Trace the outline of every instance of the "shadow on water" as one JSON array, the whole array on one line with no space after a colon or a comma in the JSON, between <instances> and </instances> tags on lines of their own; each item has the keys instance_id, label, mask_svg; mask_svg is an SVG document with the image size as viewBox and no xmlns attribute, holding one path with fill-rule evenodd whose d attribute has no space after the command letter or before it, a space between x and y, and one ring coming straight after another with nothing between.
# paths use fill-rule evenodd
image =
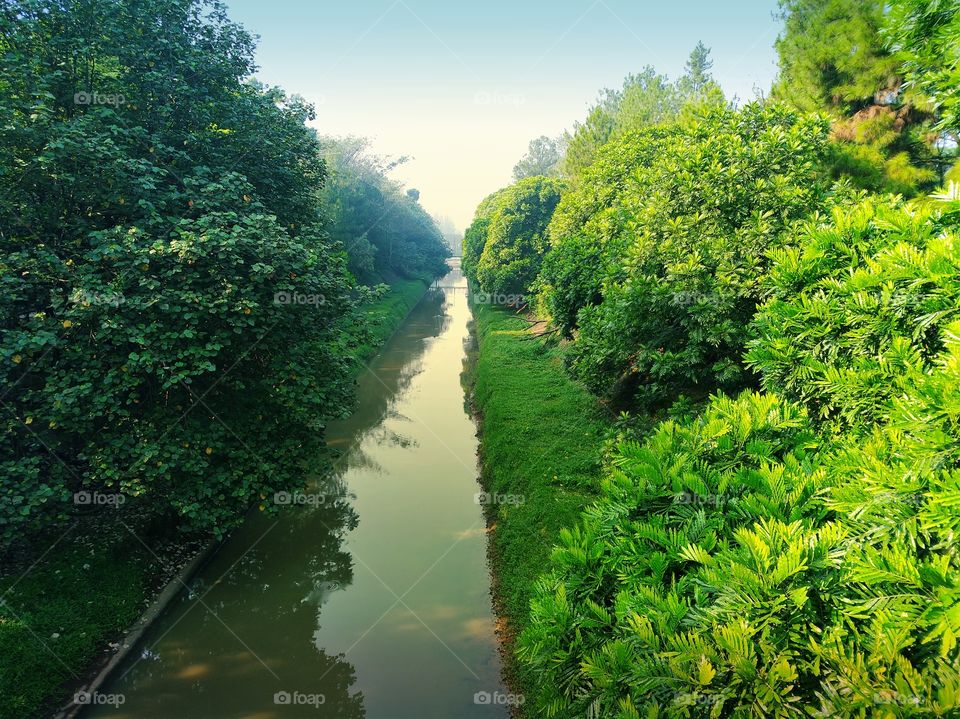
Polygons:
<instances>
[{"instance_id":1,"label":"shadow on water","mask_svg":"<svg viewBox=\"0 0 960 719\"><path fill-rule=\"evenodd\" d=\"M84 717L283 719L303 716L384 719L444 717L504 717L505 710L475 698L501 689L489 594L482 512L474 502L476 437L473 423L464 411L460 377L469 316L462 278L455 268L438 289L431 290L358 381L357 410L348 418L328 426L327 440L336 457L328 470L312 474L306 491L278 498L290 505L274 516L255 512L149 631L141 646L102 693L123 695L123 705L91 707Z\"/></svg>"}]
</instances>

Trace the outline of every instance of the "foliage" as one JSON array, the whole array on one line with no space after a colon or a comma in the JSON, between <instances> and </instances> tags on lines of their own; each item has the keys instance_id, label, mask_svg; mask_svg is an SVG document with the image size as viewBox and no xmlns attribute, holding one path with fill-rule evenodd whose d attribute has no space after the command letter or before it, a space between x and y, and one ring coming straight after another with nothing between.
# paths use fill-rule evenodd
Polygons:
<instances>
[{"instance_id":1,"label":"foliage","mask_svg":"<svg viewBox=\"0 0 960 719\"><path fill-rule=\"evenodd\" d=\"M760 299L760 280L765 270L764 253L781 242L787 227L826 200L819 172L828 132L824 123L777 107L749 106L740 112L717 110L706 120L661 136L648 136L656 145L646 152L656 163L621 169L625 189L608 193L612 204L597 215L595 224L606 239L598 252L592 237L565 247L564 231L558 227L551 241L560 258L548 260L545 282L551 289L546 303L568 322L576 316L579 330L572 355L572 370L594 390L648 407L670 404L681 392L704 397L715 389L736 390L754 381L740 358L747 336L747 326ZM594 277L575 290L561 288L560 278L579 277L578 266L600 267L599 291ZM600 303L568 306L568 301L580 302L600 294ZM634 150L622 154L625 161L645 155Z\"/></svg>"},{"instance_id":2,"label":"foliage","mask_svg":"<svg viewBox=\"0 0 960 719\"><path fill-rule=\"evenodd\" d=\"M844 427L870 428L888 411L891 400L904 392L904 384L913 373L925 371L943 348L940 341L942 326L960 316L960 215L957 210L934 205L908 206L897 200L868 198L851 207L836 207L830 216L814 218L800 225L790 246L772 251L773 265L766 280L771 295L755 318L757 338L752 341L746 362L762 373L765 387L804 404L813 417L837 422Z\"/></svg>"},{"instance_id":3,"label":"foliage","mask_svg":"<svg viewBox=\"0 0 960 719\"><path fill-rule=\"evenodd\" d=\"M357 138L327 138L322 138L323 152L330 173L322 193L330 236L346 249L350 272L362 282L372 283L398 276L409 278L425 273L442 275L450 249L435 222L419 203L419 192L413 189L407 190L388 177L388 173L405 160L389 162L368 152L368 141Z\"/></svg>"},{"instance_id":4,"label":"foliage","mask_svg":"<svg viewBox=\"0 0 960 719\"><path fill-rule=\"evenodd\" d=\"M476 270L485 246L491 217L500 197L509 190L509 186L488 195L477 207L473 221L464 234L461 265L461 269L464 275L472 281L476 282Z\"/></svg>"},{"instance_id":5,"label":"foliage","mask_svg":"<svg viewBox=\"0 0 960 719\"><path fill-rule=\"evenodd\" d=\"M523 179L511 186L498 196L491 210L482 252L476 266L476 282L482 290L490 293L521 295L529 293L538 275L548 244L546 232L564 186L562 181L541 177Z\"/></svg>"},{"instance_id":6,"label":"foliage","mask_svg":"<svg viewBox=\"0 0 960 719\"><path fill-rule=\"evenodd\" d=\"M529 177L544 176L557 176L560 171L560 165L564 152L564 138L556 139L543 136L530 141L526 155L521 159L513 169L514 180L518 181Z\"/></svg>"},{"instance_id":7,"label":"foliage","mask_svg":"<svg viewBox=\"0 0 960 719\"><path fill-rule=\"evenodd\" d=\"M952 539L959 527L954 505L960 483L960 343L958 258L955 246L957 202L906 204L896 198L848 198L827 217L815 217L796 228L797 245L772 251L771 297L758 314L759 337L752 343L751 362L764 372L764 385L806 403L814 413L775 393L712 398L701 415L663 422L644 442L622 441L613 456L599 501L585 511L582 524L563 532L532 603L530 622L519 643L518 655L542 692L535 700L545 716L681 717L952 716L960 707L960 648L957 644L960 556Z\"/></svg>"},{"instance_id":8,"label":"foliage","mask_svg":"<svg viewBox=\"0 0 960 719\"><path fill-rule=\"evenodd\" d=\"M148 0L135 6L102 0L66 5L48 0L20 0L0 16L3 55L0 59L0 247L0 328L0 375L3 434L0 438L0 544L76 514L75 492L125 497L130 503L180 515L182 527L225 532L257 498L303 481L302 461L317 443L326 419L340 416L350 408L349 345L337 324L357 303L342 251L324 232L319 194L326 172L316 134L304 124L314 116L309 105L278 90L244 82L253 70L251 36L227 19L222 3L196 0ZM420 242L409 219L393 229L412 243ZM401 269L437 271L434 259Z\"/></svg>"},{"instance_id":9,"label":"foliage","mask_svg":"<svg viewBox=\"0 0 960 719\"><path fill-rule=\"evenodd\" d=\"M680 120L691 121L715 108L723 106L725 101L722 91L709 73L713 63L709 58L709 49L699 42L692 52L686 66L685 74L674 83L648 65L639 73L627 75L620 90L605 89L583 123L576 123L573 132L566 137L566 152L563 165L565 175L577 178L596 160L602 147L612 139L643 128L661 125L671 125Z\"/></svg>"},{"instance_id":10,"label":"foliage","mask_svg":"<svg viewBox=\"0 0 960 719\"><path fill-rule=\"evenodd\" d=\"M654 165L659 158L662 144L678 134L678 130L655 127L631 131L600 149L596 161L584 171L576 185L562 197L549 227L551 249L544 260L541 283L546 308L553 321L569 336L576 325L577 314L582 307L601 302L601 285L605 276L614 271L630 240L630 230L621 220L623 206L628 202L635 187L635 174Z\"/></svg>"},{"instance_id":11,"label":"foliage","mask_svg":"<svg viewBox=\"0 0 960 719\"><path fill-rule=\"evenodd\" d=\"M496 522L490 532L491 556L496 582L494 589L499 614L505 618L508 647L514 635L526 627L535 581L548 563L550 551L563 529L574 524L584 506L595 497L599 486L601 450L612 420L588 391L563 371L563 348L531 340L531 330L525 322L504 309L476 305L475 311L478 354L471 382L472 401L480 419L481 481L485 492L518 499L515 503L506 502L490 505L488 518ZM508 661L507 670L519 684L518 689L532 699L535 686L521 668Z\"/></svg>"},{"instance_id":12,"label":"foliage","mask_svg":"<svg viewBox=\"0 0 960 719\"><path fill-rule=\"evenodd\" d=\"M785 28L776 45L780 60L780 74L773 90L773 97L805 112L827 112L835 121L830 165L836 178L849 178L859 187L877 192L892 192L910 195L932 188L938 177L930 127L929 103L926 98L910 91L903 86L900 57L888 50L881 33L886 4L879 0L780 0L781 14Z\"/></svg>"},{"instance_id":13,"label":"foliage","mask_svg":"<svg viewBox=\"0 0 960 719\"><path fill-rule=\"evenodd\" d=\"M908 84L915 86L932 99L940 115L940 126L955 131L960 128L960 64L956 61L960 50L960 2L956 0L894 0L889 3L890 11L887 18L886 35L893 48L904 61L904 73Z\"/></svg>"}]
</instances>

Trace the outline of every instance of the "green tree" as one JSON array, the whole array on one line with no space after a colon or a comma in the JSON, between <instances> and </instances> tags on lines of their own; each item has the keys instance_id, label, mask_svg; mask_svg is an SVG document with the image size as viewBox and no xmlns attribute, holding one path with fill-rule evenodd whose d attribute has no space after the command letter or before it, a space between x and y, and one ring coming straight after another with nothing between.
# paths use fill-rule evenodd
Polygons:
<instances>
[{"instance_id":1,"label":"green tree","mask_svg":"<svg viewBox=\"0 0 960 719\"><path fill-rule=\"evenodd\" d=\"M904 59L904 71L908 85L914 86L932 99L940 115L940 126L955 132L960 128L960 65L956 62L960 49L960 2L956 0L892 0L887 23L886 36L897 56Z\"/></svg>"},{"instance_id":2,"label":"green tree","mask_svg":"<svg viewBox=\"0 0 960 719\"><path fill-rule=\"evenodd\" d=\"M717 109L701 122L658 132L649 131L613 141L604 151L604 164L565 201L551 230L551 250L544 269L545 302L557 322L572 334L574 321L578 330L570 358L573 371L594 390L629 404L637 401L649 408L673 402L681 392L703 397L719 388L733 392L756 381L741 359L749 323L761 298L760 280L766 268L765 252L783 241L788 226L825 202L825 190L821 168L827 141L826 123L779 108L754 104L739 112Z\"/></svg>"},{"instance_id":3,"label":"green tree","mask_svg":"<svg viewBox=\"0 0 960 719\"><path fill-rule=\"evenodd\" d=\"M486 292L519 295L530 294L538 277L542 260L548 246L547 229L564 187L563 182L550 178L534 177L519 181L499 194L491 211L483 250L476 267L476 279L480 288Z\"/></svg>"},{"instance_id":4,"label":"green tree","mask_svg":"<svg viewBox=\"0 0 960 719\"><path fill-rule=\"evenodd\" d=\"M542 176L552 176L559 173L559 165L563 155L562 142L546 136L542 136L529 142L528 151L513 169L513 178L518 181L529 177Z\"/></svg>"},{"instance_id":5,"label":"green tree","mask_svg":"<svg viewBox=\"0 0 960 719\"><path fill-rule=\"evenodd\" d=\"M835 122L831 162L836 177L848 177L859 186L872 191L886 191L912 195L932 187L938 179L930 128L931 115L927 98L910 91L903 83L901 56L890 51L881 35L886 5L880 0L780 0L784 29L776 44L780 60L780 74L773 88L773 97L805 112L827 112Z\"/></svg>"},{"instance_id":6,"label":"green tree","mask_svg":"<svg viewBox=\"0 0 960 719\"><path fill-rule=\"evenodd\" d=\"M416 189L406 189L388 175L407 158L390 161L369 152L369 143L366 139L353 137L340 138L324 137L321 141L323 148L323 156L331 172L322 194L330 236L345 248L351 273L362 282L373 284L400 276L438 275L444 271L444 259L450 255L449 246L433 219L419 204L420 194Z\"/></svg>"},{"instance_id":7,"label":"green tree","mask_svg":"<svg viewBox=\"0 0 960 719\"><path fill-rule=\"evenodd\" d=\"M17 0L0 13L0 248L0 377L3 432L0 441L0 541L73 515L75 491L123 492L131 505L158 512L174 510L187 526L226 531L256 500L302 481L301 458L328 418L340 416L349 405L350 388L334 322L352 307L343 257L319 224L318 193L326 172L314 132L305 126L313 110L301 100L243 81L253 70L251 37L227 18L223 4L190 0L148 0L144 2Z\"/></svg>"}]
</instances>

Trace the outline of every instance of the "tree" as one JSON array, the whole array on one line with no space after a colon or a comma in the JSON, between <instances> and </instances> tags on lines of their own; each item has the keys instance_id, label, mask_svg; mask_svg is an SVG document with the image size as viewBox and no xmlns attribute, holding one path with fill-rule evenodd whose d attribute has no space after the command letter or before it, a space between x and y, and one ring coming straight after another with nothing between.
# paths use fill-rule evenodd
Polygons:
<instances>
[{"instance_id":1,"label":"tree","mask_svg":"<svg viewBox=\"0 0 960 719\"><path fill-rule=\"evenodd\" d=\"M450 248L434 221L419 203L420 192L414 188L406 189L387 175L390 171L404 162L406 158L389 161L370 152L367 139L351 137L341 138L323 137L321 141L330 175L322 194L329 224L329 232L346 250L350 270L355 277L368 284L373 284L399 276L437 275L444 272L444 260L450 253Z\"/></svg>"},{"instance_id":2,"label":"tree","mask_svg":"<svg viewBox=\"0 0 960 719\"><path fill-rule=\"evenodd\" d=\"M75 492L123 493L133 505L157 514L175 512L183 526L224 532L236 524L254 501L303 482L302 458L327 421L349 408L350 389L336 321L353 307L343 258L320 224L319 192L326 173L315 133L305 126L313 108L277 89L245 83L253 68L251 36L228 20L222 3L187 0L147 0L143 2L25 0L9 3L0 18L0 124L5 128L0 143L0 380L4 387L0 449L0 542L75 515Z\"/></svg>"},{"instance_id":3,"label":"tree","mask_svg":"<svg viewBox=\"0 0 960 719\"><path fill-rule=\"evenodd\" d=\"M510 186L498 195L490 211L483 249L476 266L476 282L483 291L500 294L525 295L530 293L538 276L543 257L548 249L547 229L564 187L562 182L551 178L531 177Z\"/></svg>"},{"instance_id":4,"label":"tree","mask_svg":"<svg viewBox=\"0 0 960 719\"><path fill-rule=\"evenodd\" d=\"M530 141L527 153L513 168L513 178L518 181L530 177L556 175L559 171L559 164L562 158L562 149L560 141L546 136L542 136Z\"/></svg>"},{"instance_id":5,"label":"tree","mask_svg":"<svg viewBox=\"0 0 960 719\"><path fill-rule=\"evenodd\" d=\"M886 36L897 56L904 59L904 68L907 84L917 88L931 98L940 115L940 127L956 132L960 126L960 65L956 60L960 51L960 2L956 0L894 0L890 5Z\"/></svg>"},{"instance_id":6,"label":"tree","mask_svg":"<svg viewBox=\"0 0 960 719\"><path fill-rule=\"evenodd\" d=\"M567 331L575 321L578 331L570 357L572 371L595 391L625 403L652 409L672 403L682 392L701 399L718 388L733 392L756 382L741 360L749 322L760 299L766 251L782 242L790 224L825 202L825 188L821 172L828 132L824 122L779 108L753 104L738 112L718 108L702 121L690 125L616 139L601 153L607 164L574 191L569 207L566 202L551 230L551 251L544 264L545 303ZM606 184L606 188L593 200L590 195Z\"/></svg>"},{"instance_id":7,"label":"tree","mask_svg":"<svg viewBox=\"0 0 960 719\"><path fill-rule=\"evenodd\" d=\"M690 94L698 94L704 91L708 85L714 81L710 72L713 66L713 62L710 58L710 50L702 42L698 42L691 54L685 66L686 71L684 76L681 80L681 87Z\"/></svg>"},{"instance_id":8,"label":"tree","mask_svg":"<svg viewBox=\"0 0 960 719\"><path fill-rule=\"evenodd\" d=\"M776 44L780 60L780 74L773 88L773 97L806 112L826 112L834 119L835 127L831 164L835 176L849 178L860 187L874 191L889 191L912 195L932 187L938 179L929 128L931 118L926 98L910 92L903 84L901 58L888 49L880 32L884 21L885 3L881 0L780 0L784 29Z\"/></svg>"}]
</instances>

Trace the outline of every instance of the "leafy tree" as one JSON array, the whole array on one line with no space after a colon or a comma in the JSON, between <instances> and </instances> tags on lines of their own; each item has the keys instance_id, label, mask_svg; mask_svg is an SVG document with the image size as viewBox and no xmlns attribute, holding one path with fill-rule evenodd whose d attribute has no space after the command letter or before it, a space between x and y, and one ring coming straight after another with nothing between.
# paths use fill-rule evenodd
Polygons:
<instances>
[{"instance_id":1,"label":"leafy tree","mask_svg":"<svg viewBox=\"0 0 960 719\"><path fill-rule=\"evenodd\" d=\"M509 190L509 186L488 195L477 207L473 221L464 234L461 268L464 275L472 281L477 282L476 271L486 244L490 220L500 197Z\"/></svg>"},{"instance_id":2,"label":"leafy tree","mask_svg":"<svg viewBox=\"0 0 960 719\"><path fill-rule=\"evenodd\" d=\"M324 235L317 196L326 173L314 132L304 125L313 115L310 106L277 90L243 82L253 70L251 36L228 20L222 3L190 0L145 0L141 2L16 0L0 16L0 247L0 374L3 432L0 441L0 542L75 514L74 492L124 493L130 504L157 512L176 511L185 526L226 531L260 498L302 482L302 459L328 419L349 408L350 385L336 321L353 307L342 252Z\"/></svg>"},{"instance_id":3,"label":"leafy tree","mask_svg":"<svg viewBox=\"0 0 960 719\"><path fill-rule=\"evenodd\" d=\"M886 36L898 57L904 60L903 67L908 84L915 86L932 99L940 114L940 126L956 131L960 126L958 111L960 104L960 68L956 60L960 46L960 3L956 0L892 0L887 21Z\"/></svg>"},{"instance_id":4,"label":"leafy tree","mask_svg":"<svg viewBox=\"0 0 960 719\"><path fill-rule=\"evenodd\" d=\"M547 229L564 187L562 182L551 178L536 177L524 179L509 187L497 197L491 211L483 250L476 267L476 280L481 289L488 292L520 295L529 293L537 279L542 261L548 246Z\"/></svg>"},{"instance_id":5,"label":"leafy tree","mask_svg":"<svg viewBox=\"0 0 960 719\"><path fill-rule=\"evenodd\" d=\"M531 140L526 154L513 169L513 178L518 181L529 177L544 176L552 176L559 173L559 165L563 155L562 141L544 136Z\"/></svg>"},{"instance_id":6,"label":"leafy tree","mask_svg":"<svg viewBox=\"0 0 960 719\"><path fill-rule=\"evenodd\" d=\"M369 152L367 139L353 137L341 138L324 137L321 141L324 148L323 155L331 171L322 194L331 236L345 248L351 273L364 283L372 284L398 276L438 275L444 271L444 259L450 255L450 248L435 222L419 204L420 192L414 188L405 189L387 175L407 158L388 161Z\"/></svg>"},{"instance_id":7,"label":"leafy tree","mask_svg":"<svg viewBox=\"0 0 960 719\"><path fill-rule=\"evenodd\" d=\"M773 97L806 112L827 112L836 122L831 164L837 177L849 177L859 186L869 190L913 195L934 185L937 178L929 125L931 117L927 99L904 88L901 72L901 57L888 50L881 33L886 5L880 0L781 0L780 6L785 28L776 45L780 60L780 75L773 89Z\"/></svg>"},{"instance_id":8,"label":"leafy tree","mask_svg":"<svg viewBox=\"0 0 960 719\"><path fill-rule=\"evenodd\" d=\"M715 109L708 119L670 132L634 136L635 147L618 140L610 145L610 167L597 175L597 184L610 177L609 187L595 211L588 201L563 207L551 232L552 250L545 269L546 303L565 328L575 316L579 331L571 356L573 372L596 391L649 407L672 402L682 391L703 397L717 388L735 390L755 381L741 361L748 325L761 298L760 280L766 267L764 252L782 242L787 227L826 199L819 171L827 139L825 123L778 108L752 105L739 112ZM578 266L600 269L600 278L578 275ZM574 218L585 209L589 218L582 225ZM564 283L576 277L575 290Z\"/></svg>"}]
</instances>

